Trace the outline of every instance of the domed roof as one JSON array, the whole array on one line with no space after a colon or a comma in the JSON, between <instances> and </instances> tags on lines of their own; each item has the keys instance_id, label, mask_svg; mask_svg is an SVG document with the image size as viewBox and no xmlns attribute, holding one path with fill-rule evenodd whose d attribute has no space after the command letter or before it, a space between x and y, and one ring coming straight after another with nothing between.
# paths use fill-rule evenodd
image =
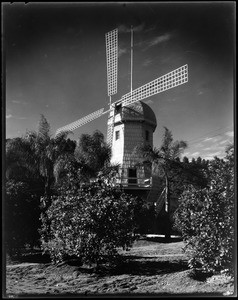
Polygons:
<instances>
[{"instance_id":1,"label":"domed roof","mask_svg":"<svg viewBox=\"0 0 238 300\"><path fill-rule=\"evenodd\" d=\"M121 120L122 122L131 121L143 121L151 125L155 129L157 125L156 117L153 111L150 106L149 106L145 103L141 101L138 101L136 102L124 107L122 107Z\"/></svg>"}]
</instances>

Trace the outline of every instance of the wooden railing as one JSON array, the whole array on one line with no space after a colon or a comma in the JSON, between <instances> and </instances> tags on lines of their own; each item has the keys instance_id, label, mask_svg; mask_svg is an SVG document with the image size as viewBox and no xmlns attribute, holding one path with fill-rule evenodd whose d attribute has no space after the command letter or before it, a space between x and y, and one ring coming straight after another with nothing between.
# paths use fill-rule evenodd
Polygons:
<instances>
[{"instance_id":1,"label":"wooden railing","mask_svg":"<svg viewBox=\"0 0 238 300\"><path fill-rule=\"evenodd\" d=\"M136 188L146 189L150 189L152 185L152 178L150 177L146 178L130 177L126 177L122 176L124 177L117 177L116 182L116 184L126 188L131 188L138 189Z\"/></svg>"}]
</instances>

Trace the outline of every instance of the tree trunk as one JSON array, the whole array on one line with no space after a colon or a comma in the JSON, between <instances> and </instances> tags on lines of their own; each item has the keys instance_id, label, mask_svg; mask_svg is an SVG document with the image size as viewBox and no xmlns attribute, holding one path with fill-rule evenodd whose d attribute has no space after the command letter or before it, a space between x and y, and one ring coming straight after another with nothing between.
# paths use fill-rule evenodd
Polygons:
<instances>
[{"instance_id":1,"label":"tree trunk","mask_svg":"<svg viewBox=\"0 0 238 300\"><path fill-rule=\"evenodd\" d=\"M165 185L165 203L166 221L165 238L168 239L170 239L171 230L170 217L170 191L169 180L167 174L165 176L166 187Z\"/></svg>"}]
</instances>

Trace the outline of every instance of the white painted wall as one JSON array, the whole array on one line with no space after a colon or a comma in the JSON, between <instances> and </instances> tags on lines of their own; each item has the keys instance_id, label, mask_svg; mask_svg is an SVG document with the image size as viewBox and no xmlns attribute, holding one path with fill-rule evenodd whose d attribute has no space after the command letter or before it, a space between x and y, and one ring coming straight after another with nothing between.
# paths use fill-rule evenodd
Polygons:
<instances>
[{"instance_id":1,"label":"white painted wall","mask_svg":"<svg viewBox=\"0 0 238 300\"><path fill-rule=\"evenodd\" d=\"M114 163L117 164L119 163L122 167L124 152L124 124L121 124L114 126L113 136L112 147L112 154L111 163L114 164ZM119 139L117 141L116 138L116 131L119 131L120 135Z\"/></svg>"}]
</instances>

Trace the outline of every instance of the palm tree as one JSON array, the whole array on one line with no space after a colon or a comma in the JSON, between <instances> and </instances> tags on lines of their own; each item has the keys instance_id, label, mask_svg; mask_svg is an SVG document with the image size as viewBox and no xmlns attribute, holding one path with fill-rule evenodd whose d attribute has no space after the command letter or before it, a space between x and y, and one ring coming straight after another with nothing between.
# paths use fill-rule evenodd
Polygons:
<instances>
[{"instance_id":1,"label":"palm tree","mask_svg":"<svg viewBox=\"0 0 238 300\"><path fill-rule=\"evenodd\" d=\"M145 159L144 163L149 163L151 166L152 174L157 174L164 179L165 183L165 206L166 218L168 223L165 237L170 239L170 220L169 222L170 214L170 186L171 176L172 170L178 166L179 162L178 158L182 153L187 146L187 143L184 141L173 141L173 137L171 132L168 128L164 127L165 131L162 140L162 145L158 148L153 148L147 145L140 148L140 152L142 153L144 159Z\"/></svg>"},{"instance_id":2,"label":"palm tree","mask_svg":"<svg viewBox=\"0 0 238 300\"><path fill-rule=\"evenodd\" d=\"M41 115L38 128L38 132L32 131L28 131L25 136L8 141L6 149L7 178L18 173L18 177L23 176L22 171L24 170L33 176L33 175L44 180L44 192L47 199L51 194L51 189L55 176L54 168L58 164L60 160L68 159L68 156L73 153L76 145L74 141L67 139L69 132L62 132L55 137L51 137L50 132L50 126L45 117Z\"/></svg>"},{"instance_id":3,"label":"palm tree","mask_svg":"<svg viewBox=\"0 0 238 300\"><path fill-rule=\"evenodd\" d=\"M81 175L85 177L85 181L89 181L91 178L95 178L98 174L98 172L103 171L107 172L105 168L111 168L110 163L111 153L111 149L109 145L104 141L104 135L100 131L96 130L92 135L86 134L82 134L77 144L75 151L75 158L81 167Z\"/></svg>"}]
</instances>

